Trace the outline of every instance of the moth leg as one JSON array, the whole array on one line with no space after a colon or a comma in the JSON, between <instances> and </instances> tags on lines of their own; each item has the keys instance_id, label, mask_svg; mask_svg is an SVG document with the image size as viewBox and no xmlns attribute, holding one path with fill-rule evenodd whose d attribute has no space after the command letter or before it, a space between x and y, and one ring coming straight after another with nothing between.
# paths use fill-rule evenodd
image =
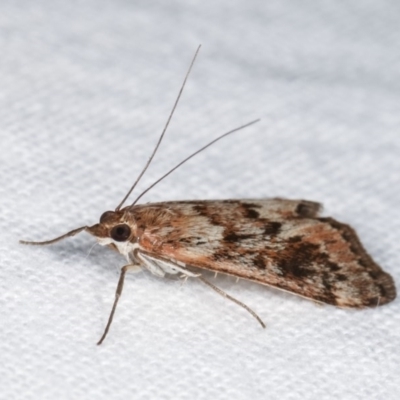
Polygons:
<instances>
[{"instance_id":1,"label":"moth leg","mask_svg":"<svg viewBox=\"0 0 400 400\"><path fill-rule=\"evenodd\" d=\"M122 293L124 282L125 275L128 270L136 272L142 268L137 264L128 264L121 268L120 276L119 279L115 294L115 298L111 312L106 326L104 332L97 345L101 345L108 333L110 327L113 320L114 314L120 297Z\"/></svg>"},{"instance_id":2,"label":"moth leg","mask_svg":"<svg viewBox=\"0 0 400 400\"><path fill-rule=\"evenodd\" d=\"M248 306L229 295L221 289L214 285L204 278L200 274L193 272L185 266L182 266L173 261L164 259L156 255L142 251L137 252L138 257L151 272L156 275L162 277L168 277L168 274L175 274L179 272L183 275L180 276L186 281L189 277L200 279L202 282L210 287L219 294L235 303L243 308L251 314L260 323L263 328L265 328L265 324L257 314L251 309ZM160 275L158 270L156 271L153 264L164 273Z\"/></svg>"},{"instance_id":3,"label":"moth leg","mask_svg":"<svg viewBox=\"0 0 400 400\"><path fill-rule=\"evenodd\" d=\"M260 324L264 329L266 327L264 323L258 315L250 308L245 304L241 302L235 298L231 296L224 291L207 280L201 276L197 278L202 281L205 284L210 287L219 294L224 297L230 300L243 308L251 314Z\"/></svg>"},{"instance_id":4,"label":"moth leg","mask_svg":"<svg viewBox=\"0 0 400 400\"><path fill-rule=\"evenodd\" d=\"M188 281L189 276L185 275L181 275L180 277L181 283L181 288L185 283L186 285L187 279Z\"/></svg>"},{"instance_id":5,"label":"moth leg","mask_svg":"<svg viewBox=\"0 0 400 400\"><path fill-rule=\"evenodd\" d=\"M190 272L190 274L187 274L183 273L179 278L181 279L181 283L182 287L186 283L189 278L196 278L201 277L201 274L197 274L193 273Z\"/></svg>"}]
</instances>

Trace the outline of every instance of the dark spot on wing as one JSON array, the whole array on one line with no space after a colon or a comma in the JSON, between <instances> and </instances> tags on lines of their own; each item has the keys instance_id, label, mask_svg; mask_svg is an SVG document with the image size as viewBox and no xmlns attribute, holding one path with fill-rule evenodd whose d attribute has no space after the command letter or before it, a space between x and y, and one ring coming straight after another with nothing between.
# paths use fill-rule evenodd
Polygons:
<instances>
[{"instance_id":1,"label":"dark spot on wing","mask_svg":"<svg viewBox=\"0 0 400 400\"><path fill-rule=\"evenodd\" d=\"M376 307L379 303L379 297L368 297L364 303L365 306L374 307L374 306Z\"/></svg>"},{"instance_id":2,"label":"dark spot on wing","mask_svg":"<svg viewBox=\"0 0 400 400\"><path fill-rule=\"evenodd\" d=\"M246 212L245 217L250 218L257 218L259 217L259 213L256 211L252 209L247 209Z\"/></svg>"},{"instance_id":3,"label":"dark spot on wing","mask_svg":"<svg viewBox=\"0 0 400 400\"><path fill-rule=\"evenodd\" d=\"M301 201L297 206L295 211L298 215L302 217L309 218L315 217L321 207L319 203L308 201Z\"/></svg>"},{"instance_id":4,"label":"dark spot on wing","mask_svg":"<svg viewBox=\"0 0 400 400\"><path fill-rule=\"evenodd\" d=\"M218 213L209 211L211 210L211 209L205 205L201 204L195 204L197 205L193 205L193 210L198 213L198 215L202 216L207 218L210 224L218 226L222 225L221 224L221 219L219 214L218 216Z\"/></svg>"},{"instance_id":5,"label":"dark spot on wing","mask_svg":"<svg viewBox=\"0 0 400 400\"><path fill-rule=\"evenodd\" d=\"M290 275L296 278L301 278L311 276L315 274L315 271L312 269L310 269L306 266L297 263L296 260L292 260L284 259L285 260L280 260L279 265L279 267L286 275Z\"/></svg>"},{"instance_id":6,"label":"dark spot on wing","mask_svg":"<svg viewBox=\"0 0 400 400\"><path fill-rule=\"evenodd\" d=\"M228 234L224 236L224 241L229 242L233 242L233 243L248 239L251 239L255 237L255 235L253 234L237 234L234 232L229 232Z\"/></svg>"},{"instance_id":7,"label":"dark spot on wing","mask_svg":"<svg viewBox=\"0 0 400 400\"><path fill-rule=\"evenodd\" d=\"M212 255L212 259L215 261L225 261L230 259L233 257L232 254L229 249L223 249L223 248L216 252Z\"/></svg>"},{"instance_id":8,"label":"dark spot on wing","mask_svg":"<svg viewBox=\"0 0 400 400\"><path fill-rule=\"evenodd\" d=\"M387 291L385 286L381 284L380 283L379 288L381 295L381 297L386 298L386 297L390 297L390 293L387 292L389 291Z\"/></svg>"},{"instance_id":9,"label":"dark spot on wing","mask_svg":"<svg viewBox=\"0 0 400 400\"><path fill-rule=\"evenodd\" d=\"M376 280L380 277L381 273L381 271L371 270L369 271L368 272L369 276L374 280Z\"/></svg>"},{"instance_id":10,"label":"dark spot on wing","mask_svg":"<svg viewBox=\"0 0 400 400\"><path fill-rule=\"evenodd\" d=\"M321 254L319 257L320 261L328 268L330 272L336 272L340 270L341 268L339 265L333 262L328 259L329 256L323 253L321 253Z\"/></svg>"},{"instance_id":11,"label":"dark spot on wing","mask_svg":"<svg viewBox=\"0 0 400 400\"><path fill-rule=\"evenodd\" d=\"M208 211L207 207L201 204L195 204L197 205L193 205L193 210L197 212L200 215L204 216L208 216Z\"/></svg>"},{"instance_id":12,"label":"dark spot on wing","mask_svg":"<svg viewBox=\"0 0 400 400\"><path fill-rule=\"evenodd\" d=\"M297 278L301 278L314 275L316 272L312 265L319 256L319 246L305 242L301 242L295 245L287 247L280 253L280 257L276 261L279 268L284 275L288 275Z\"/></svg>"},{"instance_id":13,"label":"dark spot on wing","mask_svg":"<svg viewBox=\"0 0 400 400\"><path fill-rule=\"evenodd\" d=\"M265 269L266 267L264 259L261 255L257 255L253 260L254 264L256 267L261 269Z\"/></svg>"},{"instance_id":14,"label":"dark spot on wing","mask_svg":"<svg viewBox=\"0 0 400 400\"><path fill-rule=\"evenodd\" d=\"M298 235L297 236L293 236L287 239L287 242L290 243L297 243L302 241L302 236Z\"/></svg>"},{"instance_id":15,"label":"dark spot on wing","mask_svg":"<svg viewBox=\"0 0 400 400\"><path fill-rule=\"evenodd\" d=\"M265 224L264 233L266 235L278 235L280 231L282 224L278 222L270 221L272 222L267 222L266 226Z\"/></svg>"},{"instance_id":16,"label":"dark spot on wing","mask_svg":"<svg viewBox=\"0 0 400 400\"><path fill-rule=\"evenodd\" d=\"M240 203L242 207L249 209L259 208L263 207L261 205L253 203L247 203L241 202L243 203Z\"/></svg>"},{"instance_id":17,"label":"dark spot on wing","mask_svg":"<svg viewBox=\"0 0 400 400\"><path fill-rule=\"evenodd\" d=\"M332 281L330 276L329 273L323 273L322 276L322 283L323 281L325 295L327 295L329 292L329 295L332 295L331 290L332 292Z\"/></svg>"}]
</instances>

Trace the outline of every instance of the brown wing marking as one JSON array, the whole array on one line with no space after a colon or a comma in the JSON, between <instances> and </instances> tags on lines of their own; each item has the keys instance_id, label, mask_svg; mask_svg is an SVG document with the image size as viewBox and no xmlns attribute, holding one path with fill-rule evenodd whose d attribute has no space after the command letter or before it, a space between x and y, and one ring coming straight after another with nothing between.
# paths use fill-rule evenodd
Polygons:
<instances>
[{"instance_id":1,"label":"brown wing marking","mask_svg":"<svg viewBox=\"0 0 400 400\"><path fill-rule=\"evenodd\" d=\"M204 202L180 202L173 206L168 202L168 213L163 208L161 220L153 216L152 221L157 220L157 224L145 228L140 242L144 249L159 254L163 257L197 267L225 273L275 287L314 300L343 307L363 307L374 306L392 301L396 295L393 279L379 267L366 252L353 229L330 218L311 218L319 209L318 203L273 199L266 201L255 200Z\"/></svg>"}]
</instances>

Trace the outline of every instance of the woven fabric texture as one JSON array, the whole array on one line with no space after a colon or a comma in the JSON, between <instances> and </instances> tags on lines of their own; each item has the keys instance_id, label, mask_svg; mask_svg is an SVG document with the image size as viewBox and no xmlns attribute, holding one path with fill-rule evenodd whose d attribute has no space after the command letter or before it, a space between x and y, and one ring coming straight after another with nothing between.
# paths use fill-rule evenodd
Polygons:
<instances>
[{"instance_id":1,"label":"woven fabric texture","mask_svg":"<svg viewBox=\"0 0 400 400\"><path fill-rule=\"evenodd\" d=\"M226 138L183 166L144 197L142 202L193 199L286 197L322 201L325 215L353 225L372 257L400 283L399 205L400 201L400 89L399 4L392 1L226 1L105 1L24 0L0 3L0 119L1 159L0 300L1 314L0 347L0 398L9 400L120 399L377 399L394 400L400 398L400 316L398 299L386 306L362 311L342 310L313 303L279 291L221 275L211 281L253 308L268 325L264 331L247 313L194 280L183 283L158 279L144 272L129 275L110 334L102 346L95 346L108 318L123 257L96 244L86 233L48 247L21 246L18 239L46 240L83 225L96 223L103 212L115 208L146 162L165 123L197 45L203 45L163 144L135 194L138 194L163 173L216 136L259 117L260 123Z\"/></svg>"}]
</instances>

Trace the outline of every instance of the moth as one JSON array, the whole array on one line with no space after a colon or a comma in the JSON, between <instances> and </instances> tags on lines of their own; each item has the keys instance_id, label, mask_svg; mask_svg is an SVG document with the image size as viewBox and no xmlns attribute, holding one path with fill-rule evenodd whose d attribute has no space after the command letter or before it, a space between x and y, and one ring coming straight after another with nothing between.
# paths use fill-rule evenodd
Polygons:
<instances>
[{"instance_id":1,"label":"moth","mask_svg":"<svg viewBox=\"0 0 400 400\"><path fill-rule=\"evenodd\" d=\"M226 274L283 290L317 302L342 307L356 308L373 307L388 303L397 296L393 278L381 269L367 253L352 228L329 217L320 217L321 205L314 201L284 199L280 198L257 199L187 201L175 201L147 204L137 204L138 200L159 182L192 157L224 137L258 121L253 121L222 135L191 155L165 174L137 197L131 205L122 207L150 164L165 134L199 50L199 46L187 72L179 93L163 131L151 156L141 173L122 201L114 211L105 211L97 224L78 228L52 240L40 242L20 241L25 244L38 245L51 244L84 231L94 236L101 245L108 246L125 256L127 263L121 270L113 305L105 330L98 344L102 343L110 328L118 302L122 293L126 272L144 269L158 277L173 277L198 279L222 295L245 309L265 328L264 322L251 308L226 293L203 277L201 271L207 270Z\"/></svg>"}]
</instances>

